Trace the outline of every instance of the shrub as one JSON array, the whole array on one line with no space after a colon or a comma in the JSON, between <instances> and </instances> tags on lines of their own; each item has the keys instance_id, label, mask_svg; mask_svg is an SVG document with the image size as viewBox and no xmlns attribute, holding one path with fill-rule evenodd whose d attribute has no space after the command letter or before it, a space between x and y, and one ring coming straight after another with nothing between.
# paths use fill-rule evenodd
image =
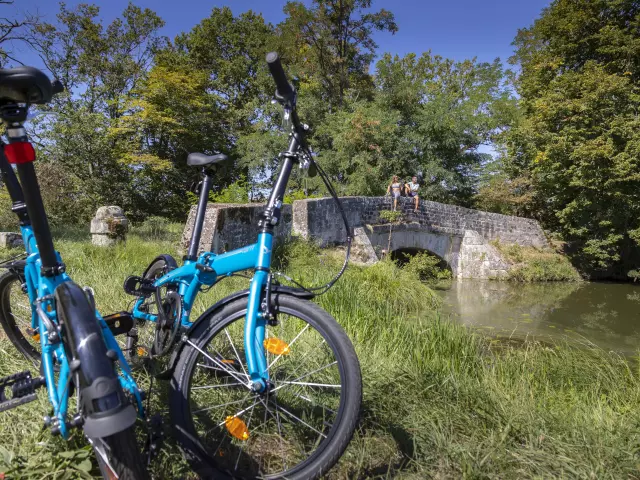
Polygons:
<instances>
[{"instance_id":1,"label":"shrub","mask_svg":"<svg viewBox=\"0 0 640 480\"><path fill-rule=\"evenodd\" d=\"M504 257L512 266L507 276L508 280L523 282L550 281L581 281L580 276L567 257L550 249L543 249L532 247L526 247L515 244L513 245L504 245L496 241L491 244L496 247Z\"/></svg>"},{"instance_id":2,"label":"shrub","mask_svg":"<svg viewBox=\"0 0 640 480\"><path fill-rule=\"evenodd\" d=\"M418 277L421 281L426 282L436 280L447 280L452 278L452 274L449 269L442 265L443 261L438 257L426 252L421 252L414 255L405 255L409 259L402 268L411 272Z\"/></svg>"},{"instance_id":3,"label":"shrub","mask_svg":"<svg viewBox=\"0 0 640 480\"><path fill-rule=\"evenodd\" d=\"M392 223L400 222L402 219L402 212L400 211L382 210L379 214L379 218L384 221Z\"/></svg>"}]
</instances>

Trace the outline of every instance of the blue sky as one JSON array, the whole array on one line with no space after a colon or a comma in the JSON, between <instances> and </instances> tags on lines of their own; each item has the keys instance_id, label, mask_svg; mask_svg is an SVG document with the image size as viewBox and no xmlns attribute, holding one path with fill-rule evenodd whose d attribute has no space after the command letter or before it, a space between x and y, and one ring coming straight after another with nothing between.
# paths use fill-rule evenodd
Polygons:
<instances>
[{"instance_id":1,"label":"blue sky","mask_svg":"<svg viewBox=\"0 0 640 480\"><path fill-rule=\"evenodd\" d=\"M395 35L377 33L376 38L380 53L387 52L402 55L411 52L419 53L431 49L434 53L459 60L475 57L483 61L491 61L499 56L505 63L512 52L511 43L519 28L529 26L550 0L374 0L373 8L386 8L395 14L399 30ZM172 37L183 31L187 31L210 13L212 7L228 5L236 14L250 9L262 13L267 21L276 24L284 18L282 8L286 2L282 0L235 0L217 1L195 0L136 0L135 4L155 10L167 22L161 34ZM53 21L58 8L58 2L54 0L18 0L12 7L0 6L0 8L14 8L20 11L37 12L48 21ZM113 20L126 6L129 0L66 0L67 7L71 7L79 3L95 3L101 7L101 14L106 22ZM21 48L15 55L26 64L41 66L38 58Z\"/></svg>"}]
</instances>

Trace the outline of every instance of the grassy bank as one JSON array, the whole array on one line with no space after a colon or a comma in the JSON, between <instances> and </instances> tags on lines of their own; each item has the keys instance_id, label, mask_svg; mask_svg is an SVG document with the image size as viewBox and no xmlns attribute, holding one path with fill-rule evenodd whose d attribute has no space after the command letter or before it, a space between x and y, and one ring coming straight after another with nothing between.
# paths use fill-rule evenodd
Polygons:
<instances>
[{"instance_id":1,"label":"grassy bank","mask_svg":"<svg viewBox=\"0 0 640 480\"><path fill-rule=\"evenodd\" d=\"M506 280L521 282L564 281L580 281L581 278L577 270L572 265L567 257L549 248L525 247L515 244L509 246L496 241L491 243L504 257L512 266Z\"/></svg>"},{"instance_id":2,"label":"grassy bank","mask_svg":"<svg viewBox=\"0 0 640 480\"><path fill-rule=\"evenodd\" d=\"M578 350L566 344L555 348L532 344L517 347L497 345L437 316L438 298L409 272L385 261L369 268L350 268L334 289L317 301L337 318L353 340L363 367L364 401L360 429L343 458L331 473L330 478L552 478L636 478L638 469L637 444L640 438L640 382L638 369L617 356L597 350ZM179 228L168 234L148 228L133 232L126 245L107 250L92 247L85 236L70 231L57 243L76 282L94 286L99 308L106 313L126 307L131 298L122 293L121 283L127 275L138 274L158 252L174 252ZM14 478L62 478L63 468L73 467L70 478L79 477L92 468L85 444L79 437L68 444L39 431L47 405L43 393L38 401L0 415L0 472L12 469ZM296 244L284 250L283 269L308 285L328 280L340 262L337 253L320 251L306 244ZM169 440L153 466L158 478L177 478L190 475L175 447ZM0 343L0 376L29 367L4 339ZM233 279L202 296L196 308L201 310L212 301L246 285L246 280Z\"/></svg>"}]
</instances>

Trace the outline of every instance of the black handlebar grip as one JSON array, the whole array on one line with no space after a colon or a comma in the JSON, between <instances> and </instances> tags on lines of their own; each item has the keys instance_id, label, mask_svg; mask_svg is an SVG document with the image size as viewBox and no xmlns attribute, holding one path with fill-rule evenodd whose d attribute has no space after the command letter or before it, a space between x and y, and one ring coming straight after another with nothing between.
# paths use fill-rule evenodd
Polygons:
<instances>
[{"instance_id":1,"label":"black handlebar grip","mask_svg":"<svg viewBox=\"0 0 640 480\"><path fill-rule=\"evenodd\" d=\"M293 93L293 90L288 81L277 52L271 52L267 54L266 59L270 72L275 82L277 89L278 95L285 97Z\"/></svg>"}]
</instances>

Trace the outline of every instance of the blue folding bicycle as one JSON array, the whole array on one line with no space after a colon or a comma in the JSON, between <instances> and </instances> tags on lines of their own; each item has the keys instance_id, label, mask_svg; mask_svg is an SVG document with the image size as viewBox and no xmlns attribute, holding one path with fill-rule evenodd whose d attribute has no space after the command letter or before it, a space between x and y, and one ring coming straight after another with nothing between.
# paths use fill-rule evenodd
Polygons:
<instances>
[{"instance_id":1,"label":"blue folding bicycle","mask_svg":"<svg viewBox=\"0 0 640 480\"><path fill-rule=\"evenodd\" d=\"M131 391L141 412L141 404L124 357L134 363L137 356L149 359L169 358L166 373L170 380L170 414L176 437L193 470L203 478L265 478L314 479L323 475L337 462L347 446L356 427L361 403L362 389L359 362L349 338L333 317L309 300L332 286L344 271L347 261L333 281L319 289L294 288L277 284L271 271L274 227L279 223L283 196L294 165L317 170L340 208L347 232L349 227L334 190L322 169L315 164L304 138L307 127L299 121L296 111L296 93L289 83L276 53L269 53L266 60L277 87L275 98L284 106L284 116L291 126L289 148L281 154L282 164L259 224L259 232L256 244L217 255L210 252L198 253L214 165L227 159L224 155L190 154L187 164L202 168L203 179L192 237L182 267L169 255L161 255L154 260L141 277L130 277L125 281L124 290L137 297L131 314L113 315L100 320L106 343L123 372L121 383ZM197 294L223 278L244 270L254 270L249 289L220 300L192 322L190 315ZM11 339L25 354L29 353L29 331L14 323ZM2 302L2 282L0 278L0 322L7 331L17 302ZM124 355L111 343L113 331L119 332L127 324L127 344ZM149 325L153 326L151 337L142 339L139 332ZM34 322L43 331L41 315L37 309Z\"/></svg>"}]
</instances>

